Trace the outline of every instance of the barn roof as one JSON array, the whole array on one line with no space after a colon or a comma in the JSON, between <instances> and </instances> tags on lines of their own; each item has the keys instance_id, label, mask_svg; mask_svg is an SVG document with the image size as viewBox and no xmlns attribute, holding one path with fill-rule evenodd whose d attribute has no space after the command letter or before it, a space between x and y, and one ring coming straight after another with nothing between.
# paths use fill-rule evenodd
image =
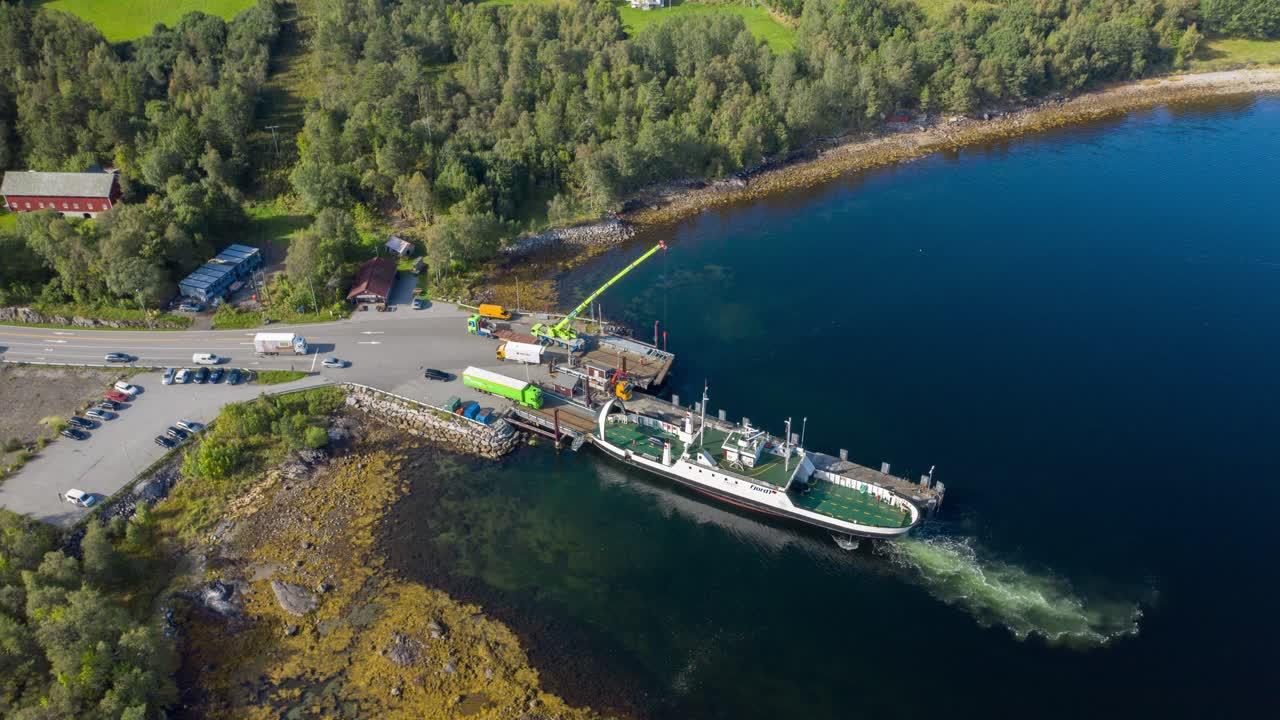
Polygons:
<instances>
[{"instance_id":1,"label":"barn roof","mask_svg":"<svg viewBox=\"0 0 1280 720\"><path fill-rule=\"evenodd\" d=\"M385 300L389 297L397 272L397 265L395 261L384 257L376 257L362 264L357 271L354 285L348 295L348 299L353 299L362 295L377 295Z\"/></svg>"},{"instance_id":2,"label":"barn roof","mask_svg":"<svg viewBox=\"0 0 1280 720\"><path fill-rule=\"evenodd\" d=\"M115 173L99 172L73 173L61 172L10 171L5 173L3 181L0 185L0 194L8 196L40 196L106 198L110 196L115 178Z\"/></svg>"}]
</instances>

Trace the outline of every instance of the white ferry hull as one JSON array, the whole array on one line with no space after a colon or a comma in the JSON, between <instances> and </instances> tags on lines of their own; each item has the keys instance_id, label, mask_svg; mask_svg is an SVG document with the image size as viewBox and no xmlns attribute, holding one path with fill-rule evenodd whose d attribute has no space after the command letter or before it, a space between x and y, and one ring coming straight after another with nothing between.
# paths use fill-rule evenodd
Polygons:
<instances>
[{"instance_id":1,"label":"white ferry hull","mask_svg":"<svg viewBox=\"0 0 1280 720\"><path fill-rule=\"evenodd\" d=\"M672 480L698 492L724 502L754 511L798 521L839 534L870 538L893 538L906 534L915 524L897 528L878 527L843 521L799 508L792 504L786 492L767 488L682 459L676 460L669 466L592 436L593 443L612 457L630 465Z\"/></svg>"}]
</instances>

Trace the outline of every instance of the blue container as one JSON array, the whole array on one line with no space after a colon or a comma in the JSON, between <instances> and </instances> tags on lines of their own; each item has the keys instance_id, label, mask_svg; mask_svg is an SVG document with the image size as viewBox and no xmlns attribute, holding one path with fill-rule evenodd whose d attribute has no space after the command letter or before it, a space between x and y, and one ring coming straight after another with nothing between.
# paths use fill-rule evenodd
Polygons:
<instances>
[{"instance_id":1,"label":"blue container","mask_svg":"<svg viewBox=\"0 0 1280 720\"><path fill-rule=\"evenodd\" d=\"M463 416L469 419L474 419L480 408L477 402L471 401L466 404L462 413Z\"/></svg>"},{"instance_id":2,"label":"blue container","mask_svg":"<svg viewBox=\"0 0 1280 720\"><path fill-rule=\"evenodd\" d=\"M476 415L475 419L479 422L485 425L490 425L494 419L494 410L491 408L482 408Z\"/></svg>"}]
</instances>

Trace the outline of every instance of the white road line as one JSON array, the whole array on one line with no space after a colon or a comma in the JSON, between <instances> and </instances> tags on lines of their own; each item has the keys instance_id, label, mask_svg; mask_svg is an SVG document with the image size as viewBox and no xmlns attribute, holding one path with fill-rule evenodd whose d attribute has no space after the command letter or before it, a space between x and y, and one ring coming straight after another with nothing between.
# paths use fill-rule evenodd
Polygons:
<instances>
[{"instance_id":1,"label":"white road line","mask_svg":"<svg viewBox=\"0 0 1280 720\"><path fill-rule=\"evenodd\" d=\"M384 334L384 332L382 331L362 331L361 334L368 335L380 334Z\"/></svg>"},{"instance_id":2,"label":"white road line","mask_svg":"<svg viewBox=\"0 0 1280 720\"><path fill-rule=\"evenodd\" d=\"M74 333L70 332L58 331L54 331L53 335L54 334L56 335L67 336L74 335Z\"/></svg>"},{"instance_id":3,"label":"white road line","mask_svg":"<svg viewBox=\"0 0 1280 720\"><path fill-rule=\"evenodd\" d=\"M313 353L313 359L310 372L314 372L315 367L317 359L318 359L318 353Z\"/></svg>"},{"instance_id":4,"label":"white road line","mask_svg":"<svg viewBox=\"0 0 1280 720\"><path fill-rule=\"evenodd\" d=\"M379 341L357 341L356 345L357 344L370 345L378 345L382 343Z\"/></svg>"}]
</instances>

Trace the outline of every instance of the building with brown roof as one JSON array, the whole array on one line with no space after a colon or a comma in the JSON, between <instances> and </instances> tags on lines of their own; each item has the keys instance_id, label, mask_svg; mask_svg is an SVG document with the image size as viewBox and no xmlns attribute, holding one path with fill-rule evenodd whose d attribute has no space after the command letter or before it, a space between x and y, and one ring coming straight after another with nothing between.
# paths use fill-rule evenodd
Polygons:
<instances>
[{"instance_id":1,"label":"building with brown roof","mask_svg":"<svg viewBox=\"0 0 1280 720\"><path fill-rule=\"evenodd\" d=\"M354 284L346 299L359 303L386 303L393 288L397 272L397 264L393 259L382 257L376 257L362 264L357 271Z\"/></svg>"}]
</instances>

